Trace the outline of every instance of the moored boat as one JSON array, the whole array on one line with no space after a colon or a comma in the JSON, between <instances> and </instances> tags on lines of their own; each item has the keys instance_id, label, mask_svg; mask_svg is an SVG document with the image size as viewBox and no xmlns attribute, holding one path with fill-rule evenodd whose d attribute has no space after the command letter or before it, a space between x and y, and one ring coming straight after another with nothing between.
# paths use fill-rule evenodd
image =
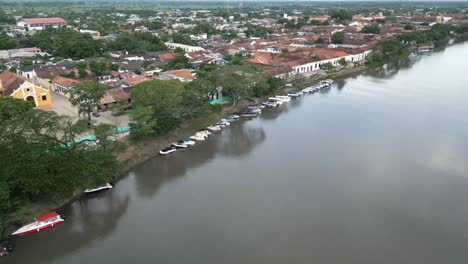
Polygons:
<instances>
[{"instance_id":1,"label":"moored boat","mask_svg":"<svg viewBox=\"0 0 468 264\"><path fill-rule=\"evenodd\" d=\"M217 132L221 131L221 127L217 125L211 125L213 126L208 126L207 128L208 130L213 132Z\"/></svg>"},{"instance_id":2,"label":"moored boat","mask_svg":"<svg viewBox=\"0 0 468 264\"><path fill-rule=\"evenodd\" d=\"M226 119L222 119L217 122L216 123L217 126L229 126L230 124Z\"/></svg>"},{"instance_id":3,"label":"moored boat","mask_svg":"<svg viewBox=\"0 0 468 264\"><path fill-rule=\"evenodd\" d=\"M176 148L172 146L168 147L167 147L159 151L161 152L158 152L162 155L166 155L176 152Z\"/></svg>"},{"instance_id":4,"label":"moored boat","mask_svg":"<svg viewBox=\"0 0 468 264\"><path fill-rule=\"evenodd\" d=\"M14 246L12 242L8 241L3 241L1 242L0 243L0 256L5 256L9 254L14 250Z\"/></svg>"},{"instance_id":5,"label":"moored boat","mask_svg":"<svg viewBox=\"0 0 468 264\"><path fill-rule=\"evenodd\" d=\"M97 192L105 190L111 189L113 188L112 184L108 183L105 184L105 185L97 187L98 188L89 189L85 189L84 192L88 194Z\"/></svg>"},{"instance_id":6,"label":"moored boat","mask_svg":"<svg viewBox=\"0 0 468 264\"><path fill-rule=\"evenodd\" d=\"M248 106L245 111L250 112L256 113L260 114L262 111L262 109L258 107L254 106Z\"/></svg>"},{"instance_id":7,"label":"moored boat","mask_svg":"<svg viewBox=\"0 0 468 264\"><path fill-rule=\"evenodd\" d=\"M241 115L244 117L256 117L260 114L258 113L257 113L249 111L243 111L245 112L241 112Z\"/></svg>"},{"instance_id":8,"label":"moored boat","mask_svg":"<svg viewBox=\"0 0 468 264\"><path fill-rule=\"evenodd\" d=\"M191 146L195 145L196 143L195 141L188 137L186 137L181 140L182 141L184 142L184 144Z\"/></svg>"},{"instance_id":9,"label":"moored boat","mask_svg":"<svg viewBox=\"0 0 468 264\"><path fill-rule=\"evenodd\" d=\"M287 96L276 95L275 97L283 101L284 102L289 102L291 99L291 97Z\"/></svg>"},{"instance_id":10,"label":"moored boat","mask_svg":"<svg viewBox=\"0 0 468 264\"><path fill-rule=\"evenodd\" d=\"M238 115L232 114L234 115L230 115L225 118L230 122L234 122L233 121L239 120L240 116L239 118L239 115Z\"/></svg>"},{"instance_id":11,"label":"moored boat","mask_svg":"<svg viewBox=\"0 0 468 264\"><path fill-rule=\"evenodd\" d=\"M34 233L51 228L64 222L64 218L60 215L57 212L53 211L35 218L35 222L26 225L15 231L12 235L22 235Z\"/></svg>"},{"instance_id":12,"label":"moored boat","mask_svg":"<svg viewBox=\"0 0 468 264\"><path fill-rule=\"evenodd\" d=\"M182 141L179 141L171 144L173 147L180 148L187 148L190 146L184 143L186 142Z\"/></svg>"},{"instance_id":13,"label":"moored boat","mask_svg":"<svg viewBox=\"0 0 468 264\"><path fill-rule=\"evenodd\" d=\"M196 135L189 137L193 140L198 141L204 141L205 139L205 137L201 135L197 134Z\"/></svg>"}]
</instances>

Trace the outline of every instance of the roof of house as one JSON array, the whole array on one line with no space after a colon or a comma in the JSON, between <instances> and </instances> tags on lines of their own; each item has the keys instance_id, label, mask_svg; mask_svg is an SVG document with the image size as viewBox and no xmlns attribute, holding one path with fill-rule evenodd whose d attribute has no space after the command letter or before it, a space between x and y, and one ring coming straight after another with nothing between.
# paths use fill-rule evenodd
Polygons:
<instances>
[{"instance_id":1,"label":"roof of house","mask_svg":"<svg viewBox=\"0 0 468 264\"><path fill-rule=\"evenodd\" d=\"M161 61L169 61L175 58L180 55L177 53L167 53L163 54L159 54L158 56Z\"/></svg>"},{"instance_id":2,"label":"roof of house","mask_svg":"<svg viewBox=\"0 0 468 264\"><path fill-rule=\"evenodd\" d=\"M62 73L66 73L75 68L73 66L67 67L69 66L46 66L44 67L34 67L34 70L36 74L39 78L52 80L52 79Z\"/></svg>"},{"instance_id":3,"label":"roof of house","mask_svg":"<svg viewBox=\"0 0 468 264\"><path fill-rule=\"evenodd\" d=\"M65 87L69 87L74 84L78 83L82 83L78 80L72 79L64 77L57 75L52 81L52 83L59 84L61 86Z\"/></svg>"},{"instance_id":4,"label":"roof of house","mask_svg":"<svg viewBox=\"0 0 468 264\"><path fill-rule=\"evenodd\" d=\"M0 73L0 90L4 95L8 96L10 95L25 82L26 82L26 79L18 75L12 73L8 71L3 71L5 72Z\"/></svg>"},{"instance_id":5,"label":"roof of house","mask_svg":"<svg viewBox=\"0 0 468 264\"><path fill-rule=\"evenodd\" d=\"M181 69L179 70L175 70L164 72L164 74L171 75L181 78L189 80L194 80L194 76L192 75L188 69Z\"/></svg>"},{"instance_id":6,"label":"roof of house","mask_svg":"<svg viewBox=\"0 0 468 264\"><path fill-rule=\"evenodd\" d=\"M149 80L149 78L139 75L133 74L127 78L123 79L123 83L124 82L132 86L138 84L147 80Z\"/></svg>"},{"instance_id":7,"label":"roof of house","mask_svg":"<svg viewBox=\"0 0 468 264\"><path fill-rule=\"evenodd\" d=\"M51 24L62 23L66 23L66 22L63 18L55 17L53 18L27 18L21 19L24 21L29 24Z\"/></svg>"},{"instance_id":8,"label":"roof of house","mask_svg":"<svg viewBox=\"0 0 468 264\"><path fill-rule=\"evenodd\" d=\"M108 104L123 101L130 99L130 94L126 93L122 88L114 88L106 91L105 95L100 99L100 103L103 104Z\"/></svg>"}]
</instances>

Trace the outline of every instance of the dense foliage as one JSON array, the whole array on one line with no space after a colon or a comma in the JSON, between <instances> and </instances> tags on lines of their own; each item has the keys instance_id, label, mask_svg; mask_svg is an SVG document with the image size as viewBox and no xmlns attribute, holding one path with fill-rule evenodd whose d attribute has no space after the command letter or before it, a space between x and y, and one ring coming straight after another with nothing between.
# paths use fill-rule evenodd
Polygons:
<instances>
[{"instance_id":1,"label":"dense foliage","mask_svg":"<svg viewBox=\"0 0 468 264\"><path fill-rule=\"evenodd\" d=\"M132 97L133 107L132 116L135 121L131 126L131 134L132 138L139 138L147 136L154 136L161 135L175 128L180 124L184 110L182 106L183 100L184 88L182 84L170 81L153 80L141 83L135 86L132 90Z\"/></svg>"},{"instance_id":2,"label":"dense foliage","mask_svg":"<svg viewBox=\"0 0 468 264\"><path fill-rule=\"evenodd\" d=\"M119 50L126 51L132 53L143 53L149 51L159 51L167 49L163 41L159 38L155 36L150 33L132 33L124 32L119 34L116 40L107 42L107 46L109 50Z\"/></svg>"},{"instance_id":3,"label":"dense foliage","mask_svg":"<svg viewBox=\"0 0 468 264\"><path fill-rule=\"evenodd\" d=\"M104 41L94 40L90 34L83 34L69 29L61 28L57 29L49 28L48 29L41 31L37 34L19 39L19 47L38 47L54 56L65 58L80 59L101 55L105 48Z\"/></svg>"},{"instance_id":4,"label":"dense foliage","mask_svg":"<svg viewBox=\"0 0 468 264\"><path fill-rule=\"evenodd\" d=\"M71 119L58 115L53 112L32 109L33 105L25 101L8 97L0 98L0 159L3 163L0 167L0 231L4 229L10 222L22 217L26 209L32 205L42 203L47 204L61 202L72 195L76 190L98 186L121 174L119 164L109 152L110 148L105 149L102 144L110 141L103 140L93 148L89 148L85 143L71 143L79 134L83 133L85 128L79 123L74 123Z\"/></svg>"},{"instance_id":5,"label":"dense foliage","mask_svg":"<svg viewBox=\"0 0 468 264\"><path fill-rule=\"evenodd\" d=\"M345 33L343 32L336 32L332 35L331 39L332 43L337 44L343 44L345 40Z\"/></svg>"},{"instance_id":6,"label":"dense foliage","mask_svg":"<svg viewBox=\"0 0 468 264\"><path fill-rule=\"evenodd\" d=\"M341 10L337 10L332 13L331 17L336 20L340 22L345 22L343 21L351 20L353 16L353 14L351 10L345 9L339 9Z\"/></svg>"},{"instance_id":7,"label":"dense foliage","mask_svg":"<svg viewBox=\"0 0 468 264\"><path fill-rule=\"evenodd\" d=\"M363 33L374 34L378 34L380 33L380 29L378 25L378 24L373 23L375 24L371 24L364 27L361 32Z\"/></svg>"},{"instance_id":8,"label":"dense foliage","mask_svg":"<svg viewBox=\"0 0 468 264\"><path fill-rule=\"evenodd\" d=\"M84 114L87 118L88 127L92 126L91 125L91 114L96 107L100 106L100 99L103 98L107 88L103 85L99 83L90 82L88 83L82 83L76 84L71 87L67 90L67 95L68 93L70 103L78 108L79 114Z\"/></svg>"}]
</instances>

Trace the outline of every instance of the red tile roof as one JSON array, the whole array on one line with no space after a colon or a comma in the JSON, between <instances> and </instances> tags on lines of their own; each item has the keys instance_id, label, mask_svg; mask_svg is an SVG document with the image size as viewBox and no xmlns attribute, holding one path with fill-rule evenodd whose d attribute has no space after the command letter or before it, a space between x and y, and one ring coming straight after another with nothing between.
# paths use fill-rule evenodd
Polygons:
<instances>
[{"instance_id":1,"label":"red tile roof","mask_svg":"<svg viewBox=\"0 0 468 264\"><path fill-rule=\"evenodd\" d=\"M130 94L126 93L122 88L113 88L115 89L110 89L106 91L105 95L103 97L100 101L101 104L108 104L118 102L125 101L130 99Z\"/></svg>"},{"instance_id":2,"label":"red tile roof","mask_svg":"<svg viewBox=\"0 0 468 264\"><path fill-rule=\"evenodd\" d=\"M180 55L177 53L166 53L164 54L159 54L159 56L158 56L161 61L169 61L175 58Z\"/></svg>"},{"instance_id":3,"label":"red tile roof","mask_svg":"<svg viewBox=\"0 0 468 264\"><path fill-rule=\"evenodd\" d=\"M194 76L192 75L188 69L182 69L180 70L176 70L164 72L166 74L171 75L185 79L190 80L194 80Z\"/></svg>"},{"instance_id":4,"label":"red tile roof","mask_svg":"<svg viewBox=\"0 0 468 264\"><path fill-rule=\"evenodd\" d=\"M26 79L18 75L12 73L8 71L3 71L5 72L0 73L0 91L3 95L8 96L10 95L26 81Z\"/></svg>"},{"instance_id":5,"label":"red tile roof","mask_svg":"<svg viewBox=\"0 0 468 264\"><path fill-rule=\"evenodd\" d=\"M73 86L71 85L78 83L82 83L78 80L72 79L60 76L56 76L52 81L52 83L54 83L59 84L59 85L64 87L68 87Z\"/></svg>"},{"instance_id":6,"label":"red tile roof","mask_svg":"<svg viewBox=\"0 0 468 264\"><path fill-rule=\"evenodd\" d=\"M62 18L56 17L54 18L27 18L21 19L24 21L29 24L53 24L66 23L66 21Z\"/></svg>"}]
</instances>

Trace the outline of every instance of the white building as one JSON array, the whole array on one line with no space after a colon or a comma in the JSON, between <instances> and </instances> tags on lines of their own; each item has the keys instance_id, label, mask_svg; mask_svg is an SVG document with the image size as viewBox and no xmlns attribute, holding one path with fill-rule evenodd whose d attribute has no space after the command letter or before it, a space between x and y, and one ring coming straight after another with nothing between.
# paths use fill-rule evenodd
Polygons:
<instances>
[{"instance_id":1,"label":"white building","mask_svg":"<svg viewBox=\"0 0 468 264\"><path fill-rule=\"evenodd\" d=\"M173 49L180 48L186 52L191 52L202 51L206 50L204 48L197 46L192 46L183 44L168 42L165 43L165 44L169 49Z\"/></svg>"}]
</instances>

